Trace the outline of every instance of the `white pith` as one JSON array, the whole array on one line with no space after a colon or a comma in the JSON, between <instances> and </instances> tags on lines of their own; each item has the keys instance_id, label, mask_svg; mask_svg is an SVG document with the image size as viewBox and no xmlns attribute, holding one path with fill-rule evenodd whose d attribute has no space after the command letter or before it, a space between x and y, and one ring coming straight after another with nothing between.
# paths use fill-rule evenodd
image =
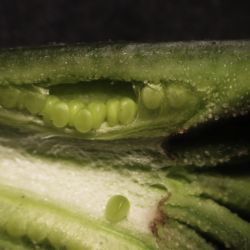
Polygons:
<instances>
[{"instance_id":1,"label":"white pith","mask_svg":"<svg viewBox=\"0 0 250 250\"><path fill-rule=\"evenodd\" d=\"M32 156L24 156L13 149L0 146L0 181L1 185L5 185L35 194L37 198L45 199L54 203L61 207L68 208L91 218L105 221L104 213L106 204L109 198L114 195L119 194L126 196L130 202L130 209L128 218L117 224L118 227L134 230L143 233L150 233L150 224L156 215L156 210L158 202L163 198L166 193L162 191L151 188L147 185L150 179L148 175L134 172L128 175L124 174L119 171L91 168L87 166L81 166L71 163L60 161L55 162L43 159L42 160Z\"/></svg>"}]
</instances>

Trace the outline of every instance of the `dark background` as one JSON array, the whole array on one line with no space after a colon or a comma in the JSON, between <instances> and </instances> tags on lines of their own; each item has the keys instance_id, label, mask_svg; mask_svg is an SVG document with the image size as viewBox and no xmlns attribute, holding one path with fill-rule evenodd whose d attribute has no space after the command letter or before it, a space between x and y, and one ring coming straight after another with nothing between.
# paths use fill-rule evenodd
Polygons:
<instances>
[{"instance_id":1,"label":"dark background","mask_svg":"<svg viewBox=\"0 0 250 250\"><path fill-rule=\"evenodd\" d=\"M98 1L90 0L83 1L77 0L71 0L65 1L61 0L18 0L14 1L8 0L0 0L0 47L27 46L46 44L54 42L71 42L120 41L164 41L218 39L250 39L250 10L246 1L212 0L188 0L184 1L172 0L152 0L148 1L134 0L102 0Z\"/></svg>"}]
</instances>

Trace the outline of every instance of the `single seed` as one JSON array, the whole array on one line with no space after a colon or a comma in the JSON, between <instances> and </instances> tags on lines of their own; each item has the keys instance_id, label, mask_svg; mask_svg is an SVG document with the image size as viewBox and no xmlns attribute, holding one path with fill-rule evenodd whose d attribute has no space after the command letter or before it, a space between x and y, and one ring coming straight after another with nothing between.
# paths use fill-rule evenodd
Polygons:
<instances>
[{"instance_id":1,"label":"single seed","mask_svg":"<svg viewBox=\"0 0 250 250\"><path fill-rule=\"evenodd\" d=\"M26 91L22 91L22 93L21 91L17 102L17 108L21 110L25 108L25 102L27 98L26 95L27 95Z\"/></svg>"},{"instance_id":2,"label":"single seed","mask_svg":"<svg viewBox=\"0 0 250 250\"><path fill-rule=\"evenodd\" d=\"M113 195L108 201L105 210L105 216L107 220L113 223L116 223L126 218L128 215L130 207L130 204L129 200L125 197L121 195Z\"/></svg>"},{"instance_id":3,"label":"single seed","mask_svg":"<svg viewBox=\"0 0 250 250\"><path fill-rule=\"evenodd\" d=\"M82 133L85 133L91 130L93 125L93 121L91 112L89 110L85 109L81 109L75 114L74 119L74 125L77 130Z\"/></svg>"},{"instance_id":4,"label":"single seed","mask_svg":"<svg viewBox=\"0 0 250 250\"><path fill-rule=\"evenodd\" d=\"M166 98L169 104L172 108L174 108L178 109L187 106L185 105L189 102L188 98L192 96L188 93L188 91L185 87L181 86L171 85L166 90Z\"/></svg>"},{"instance_id":5,"label":"single seed","mask_svg":"<svg viewBox=\"0 0 250 250\"><path fill-rule=\"evenodd\" d=\"M3 107L8 108L13 108L17 107L17 103L19 98L20 92L18 89L12 88L1 88L0 91L0 103Z\"/></svg>"},{"instance_id":6,"label":"single seed","mask_svg":"<svg viewBox=\"0 0 250 250\"><path fill-rule=\"evenodd\" d=\"M110 126L114 126L118 124L119 123L118 116L119 111L120 107L120 103L119 100L115 99L112 99L107 102L107 119L108 123Z\"/></svg>"},{"instance_id":7,"label":"single seed","mask_svg":"<svg viewBox=\"0 0 250 250\"><path fill-rule=\"evenodd\" d=\"M159 85L157 88L145 87L143 88L142 93L142 100L145 107L151 110L158 109L160 106L162 102L164 95L161 87Z\"/></svg>"},{"instance_id":8,"label":"single seed","mask_svg":"<svg viewBox=\"0 0 250 250\"><path fill-rule=\"evenodd\" d=\"M16 218L14 217L9 219L6 225L6 230L10 236L17 238L19 238L25 234L27 227L27 222L23 219L18 220L18 223L16 223Z\"/></svg>"},{"instance_id":9,"label":"single seed","mask_svg":"<svg viewBox=\"0 0 250 250\"><path fill-rule=\"evenodd\" d=\"M41 113L43 117L44 121L49 123L51 120L51 111L55 104L60 101L57 97L53 96L49 96L46 101L45 105Z\"/></svg>"},{"instance_id":10,"label":"single seed","mask_svg":"<svg viewBox=\"0 0 250 250\"><path fill-rule=\"evenodd\" d=\"M65 242L68 241L63 237L62 236L60 232L60 230L57 230L52 228L49 232L50 232L47 236L48 240L51 244L53 246L63 246L61 245L65 246ZM61 249L65 249L64 247L62 248ZM60 249L61 248L58 248L56 249Z\"/></svg>"},{"instance_id":11,"label":"single seed","mask_svg":"<svg viewBox=\"0 0 250 250\"><path fill-rule=\"evenodd\" d=\"M106 117L106 105L104 103L98 102L93 102L88 105L88 109L89 109L92 115L93 121L93 128L95 129L99 128L104 121Z\"/></svg>"},{"instance_id":12,"label":"single seed","mask_svg":"<svg viewBox=\"0 0 250 250\"><path fill-rule=\"evenodd\" d=\"M85 105L79 100L73 100L71 101L70 101L68 105L69 107L69 125L73 127L74 125L74 117L77 112L81 109L83 109Z\"/></svg>"},{"instance_id":13,"label":"single seed","mask_svg":"<svg viewBox=\"0 0 250 250\"><path fill-rule=\"evenodd\" d=\"M67 104L63 102L57 102L51 110L50 112L51 116L51 120L52 120L54 126L59 128L63 128L64 127L68 124L69 120L69 108Z\"/></svg>"},{"instance_id":14,"label":"single seed","mask_svg":"<svg viewBox=\"0 0 250 250\"><path fill-rule=\"evenodd\" d=\"M41 112L45 105L46 100L46 96L42 95L43 94L33 93L28 93L25 95L24 104L24 105L31 114L36 114L40 112Z\"/></svg>"},{"instance_id":15,"label":"single seed","mask_svg":"<svg viewBox=\"0 0 250 250\"><path fill-rule=\"evenodd\" d=\"M64 242L64 244L66 247L66 249L81 250L83 249L83 245L81 239L81 238L72 237L72 238L66 240L68 241Z\"/></svg>"},{"instance_id":16,"label":"single seed","mask_svg":"<svg viewBox=\"0 0 250 250\"><path fill-rule=\"evenodd\" d=\"M120 107L119 118L120 123L125 125L131 123L135 118L137 110L137 106L135 102L132 99L128 98L123 98L120 103Z\"/></svg>"},{"instance_id":17,"label":"single seed","mask_svg":"<svg viewBox=\"0 0 250 250\"><path fill-rule=\"evenodd\" d=\"M27 229L27 234L29 238L38 243L43 241L47 236L47 231L49 230L47 225L46 225L40 218L36 220L36 224L34 226L31 222L28 226Z\"/></svg>"}]
</instances>

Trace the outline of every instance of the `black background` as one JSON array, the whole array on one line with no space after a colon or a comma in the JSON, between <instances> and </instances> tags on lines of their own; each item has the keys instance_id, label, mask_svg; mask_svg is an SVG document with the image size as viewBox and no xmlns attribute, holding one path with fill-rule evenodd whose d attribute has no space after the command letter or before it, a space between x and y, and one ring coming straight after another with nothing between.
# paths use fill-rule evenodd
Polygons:
<instances>
[{"instance_id":1,"label":"black background","mask_svg":"<svg viewBox=\"0 0 250 250\"><path fill-rule=\"evenodd\" d=\"M184 1L172 0L152 0L148 1L134 0L110 0L90 1L71 0L65 1L61 0L18 0L14 1L8 0L0 0L0 47L27 46L46 44L54 42L65 42L69 43L80 42L113 41L165 41L219 39L217 40L232 39L249 39L250 35L250 10L246 1L212 0L188 0Z\"/></svg>"}]
</instances>

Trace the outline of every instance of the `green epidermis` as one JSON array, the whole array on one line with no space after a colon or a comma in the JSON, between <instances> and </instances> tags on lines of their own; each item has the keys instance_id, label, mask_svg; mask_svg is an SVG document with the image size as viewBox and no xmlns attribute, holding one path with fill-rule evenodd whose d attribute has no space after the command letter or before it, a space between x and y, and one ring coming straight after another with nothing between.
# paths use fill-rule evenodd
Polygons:
<instances>
[{"instance_id":1,"label":"green epidermis","mask_svg":"<svg viewBox=\"0 0 250 250\"><path fill-rule=\"evenodd\" d=\"M177 84L151 85L136 88L133 94L129 91L121 89L119 93L117 88L111 92L109 88L106 92L95 91L91 92L84 92L80 87L77 93L77 88L69 89L62 86L63 92L47 89L37 90L37 87L27 89L24 87L0 87L0 105L7 109L12 109L23 110L33 115L40 117L48 125L57 128L71 128L80 133L85 133L102 129L111 129L118 126L125 126L142 121L148 121L154 122L162 119L165 123L166 119L171 120L173 116L176 121L176 112L183 114L188 110L188 113L196 105L197 99L189 89L183 85Z\"/></svg>"}]
</instances>

